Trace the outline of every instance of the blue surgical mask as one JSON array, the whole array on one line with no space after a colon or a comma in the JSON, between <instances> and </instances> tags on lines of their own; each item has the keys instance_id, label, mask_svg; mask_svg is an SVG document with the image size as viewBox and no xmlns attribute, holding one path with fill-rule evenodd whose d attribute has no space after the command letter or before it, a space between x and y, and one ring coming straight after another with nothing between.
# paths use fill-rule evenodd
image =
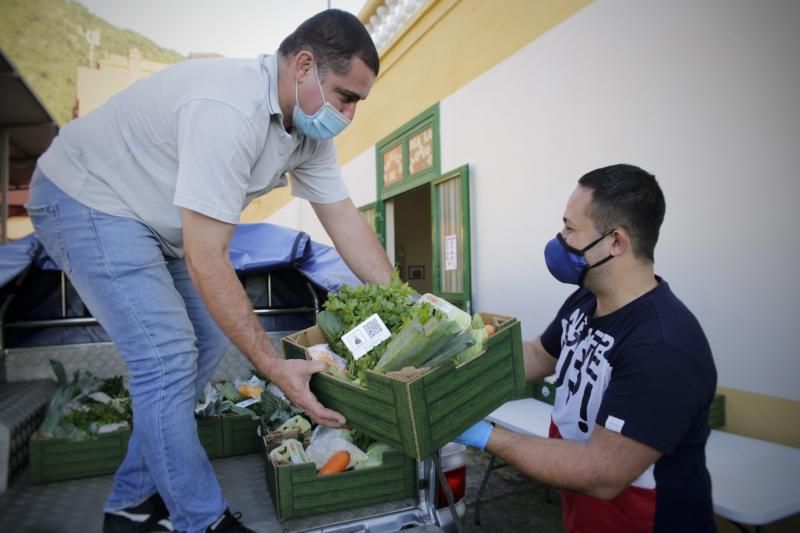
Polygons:
<instances>
[{"instance_id":1,"label":"blue surgical mask","mask_svg":"<svg viewBox=\"0 0 800 533\"><path fill-rule=\"evenodd\" d=\"M324 93L322 89L318 74L317 68L315 62L315 74L321 94L322 94L323 104L313 115L309 116L300 108L298 98L298 83L296 80L296 103L293 110L292 122L295 127L306 136L315 140L324 140L329 139L340 133L350 124L350 120L338 111L335 107L325 100Z\"/></svg>"},{"instance_id":2,"label":"blue surgical mask","mask_svg":"<svg viewBox=\"0 0 800 533\"><path fill-rule=\"evenodd\" d=\"M568 245L560 233L548 242L544 251L546 265L553 276L560 282L582 286L586 274L589 270L605 263L613 258L612 254L590 266L585 258L585 253L615 230L612 229L602 235L583 249L576 249Z\"/></svg>"}]
</instances>

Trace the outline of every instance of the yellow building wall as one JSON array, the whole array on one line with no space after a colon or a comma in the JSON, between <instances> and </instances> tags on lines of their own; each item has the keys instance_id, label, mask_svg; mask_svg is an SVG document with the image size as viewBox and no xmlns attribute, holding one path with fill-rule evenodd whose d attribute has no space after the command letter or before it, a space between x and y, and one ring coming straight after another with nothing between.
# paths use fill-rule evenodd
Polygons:
<instances>
[{"instance_id":1,"label":"yellow building wall","mask_svg":"<svg viewBox=\"0 0 800 533\"><path fill-rule=\"evenodd\" d=\"M724 430L734 433L796 447L800 447L800 402L772 396L749 392L726 387L718 387L718 392L725 395L726 407L726 423Z\"/></svg>"},{"instance_id":2,"label":"yellow building wall","mask_svg":"<svg viewBox=\"0 0 800 533\"><path fill-rule=\"evenodd\" d=\"M268 193L253 200L243 212L240 216L240 223L249 223L260 222L285 205L293 198L289 186L274 189Z\"/></svg>"},{"instance_id":3,"label":"yellow building wall","mask_svg":"<svg viewBox=\"0 0 800 533\"><path fill-rule=\"evenodd\" d=\"M25 237L35 231L29 217L25 215L26 216L15 216L7 218L7 231L9 240L17 240Z\"/></svg>"},{"instance_id":4,"label":"yellow building wall","mask_svg":"<svg viewBox=\"0 0 800 533\"><path fill-rule=\"evenodd\" d=\"M78 67L77 80L77 97L79 104L79 117L104 104L110 97L126 88L134 82L168 66L168 64L145 60L140 51L131 48L127 56L111 55L107 58L99 61L97 68L89 67Z\"/></svg>"},{"instance_id":5,"label":"yellow building wall","mask_svg":"<svg viewBox=\"0 0 800 533\"><path fill-rule=\"evenodd\" d=\"M451 94L589 4L591 0L432 0L394 41L389 43L381 55L381 70L367 100L359 104L354 123L335 139L340 164L344 165L422 111ZM264 220L292 199L284 190L274 200L253 202L243 213L242 221ZM369 2L360 15L362 21L368 20L380 2Z\"/></svg>"},{"instance_id":6,"label":"yellow building wall","mask_svg":"<svg viewBox=\"0 0 800 533\"><path fill-rule=\"evenodd\" d=\"M410 25L406 32L387 47L381 58L381 71L367 100L360 104L354 124L335 139L340 160L343 165L425 109L448 96L589 4L590 0L498 0L490 2L482 0L433 0ZM491 97L502 98L502 95L487 95L486 105L491 105ZM361 19L367 19L371 13L364 12Z\"/></svg>"}]
</instances>

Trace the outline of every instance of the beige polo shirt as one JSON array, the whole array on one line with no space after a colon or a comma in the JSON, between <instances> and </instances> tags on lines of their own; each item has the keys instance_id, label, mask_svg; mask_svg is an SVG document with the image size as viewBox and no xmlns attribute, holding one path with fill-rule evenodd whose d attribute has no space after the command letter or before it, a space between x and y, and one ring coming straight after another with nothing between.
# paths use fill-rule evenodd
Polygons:
<instances>
[{"instance_id":1,"label":"beige polo shirt","mask_svg":"<svg viewBox=\"0 0 800 533\"><path fill-rule=\"evenodd\" d=\"M333 142L308 139L296 130L289 134L283 127L277 89L277 56L262 56L256 59L205 59L184 61L151 75L111 98L105 105L66 125L37 164L46 176L67 194L88 206L110 214L136 218L155 230L167 255L178 257L183 256L180 208L187 208L232 225L238 223L242 211L251 200L287 183L285 172L292 171L292 195L319 203L331 203L349 196L340 172Z\"/></svg>"}]
</instances>

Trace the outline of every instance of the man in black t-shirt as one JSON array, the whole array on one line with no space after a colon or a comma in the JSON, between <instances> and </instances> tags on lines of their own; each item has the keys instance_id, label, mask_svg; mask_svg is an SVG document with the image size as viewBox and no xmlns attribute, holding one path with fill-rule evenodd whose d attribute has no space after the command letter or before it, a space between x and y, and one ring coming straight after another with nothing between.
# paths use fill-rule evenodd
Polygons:
<instances>
[{"instance_id":1,"label":"man in black t-shirt","mask_svg":"<svg viewBox=\"0 0 800 533\"><path fill-rule=\"evenodd\" d=\"M716 389L716 371L709 345L698 321L654 271L654 250L665 211L664 197L654 177L636 166L617 165L592 171L581 178L565 209L563 230L545 246L545 260L550 271L559 281L579 285L541 336L525 346L526 376L530 382L554 373L558 379L549 439L523 436L480 421L456 440L472 446L485 448L543 482L562 488L563 518L566 532L715 531L710 480L705 464L704 448L709 432L708 411Z\"/></svg>"}]
</instances>

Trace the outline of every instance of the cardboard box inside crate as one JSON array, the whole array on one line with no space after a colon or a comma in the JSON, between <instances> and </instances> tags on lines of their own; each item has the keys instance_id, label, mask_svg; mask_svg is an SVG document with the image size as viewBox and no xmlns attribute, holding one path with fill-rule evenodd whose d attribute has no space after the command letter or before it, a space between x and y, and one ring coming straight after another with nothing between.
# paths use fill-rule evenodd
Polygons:
<instances>
[{"instance_id":1,"label":"cardboard box inside crate","mask_svg":"<svg viewBox=\"0 0 800 533\"><path fill-rule=\"evenodd\" d=\"M268 455L268 447L265 438L264 445L267 485L280 520L308 516L397 500L414 496L416 489L416 462L397 451L385 452L382 466L344 472L326 476L318 476L314 462L296 465L274 465Z\"/></svg>"},{"instance_id":2,"label":"cardboard box inside crate","mask_svg":"<svg viewBox=\"0 0 800 533\"><path fill-rule=\"evenodd\" d=\"M347 424L379 441L394 445L411 457L421 460L433 453L473 424L507 401L517 397L525 390L525 382L520 323L514 318L488 313L481 313L484 323L496 326L497 332L488 339L486 350L474 359L458 366L451 363L422 372L407 381L370 371L366 373L366 387L341 380L327 374L315 374L312 378L312 390L326 407L339 411L347 418ZM289 358L307 358L306 348L327 341L317 325L283 338L284 355Z\"/></svg>"}]
</instances>

